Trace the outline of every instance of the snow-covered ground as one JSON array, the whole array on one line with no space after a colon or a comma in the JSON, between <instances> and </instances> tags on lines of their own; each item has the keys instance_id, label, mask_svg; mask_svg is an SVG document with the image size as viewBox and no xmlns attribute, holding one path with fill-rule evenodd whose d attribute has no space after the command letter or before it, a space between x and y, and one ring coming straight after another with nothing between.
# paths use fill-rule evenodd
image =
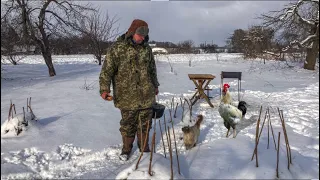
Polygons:
<instances>
[{"instance_id":1,"label":"snow-covered ground","mask_svg":"<svg viewBox=\"0 0 320 180\"><path fill-rule=\"evenodd\" d=\"M280 179L319 179L319 71L307 71L300 67L288 68L285 62L269 61L265 64L258 60L253 61L245 60L238 54L221 54L218 60L214 54L201 54L197 55L158 55L156 59L160 84L159 102L168 106L164 114L169 117L170 100L174 97L175 103L179 103L176 116L173 120L179 158L181 175L179 175L174 145L173 134L171 134L173 153L173 166L174 178L201 179L276 179L276 152L271 134L269 148L267 149L268 136L267 125L264 126L258 146L259 167L256 167L255 159L251 161L255 143L255 130L260 106L263 105L261 128L266 108L269 107L276 143L278 138L278 132L281 132L279 172ZM39 121L30 123L28 130L17 137L11 138L1 137L1 179L51 178L111 179L117 178L140 179L146 178L157 179L170 179L170 161L167 144L165 155L159 126L156 127L156 154L153 154L152 169L153 176L149 176L148 171L150 153L145 153L136 171L135 164L140 154L135 142L131 159L127 162L120 161L118 157L122 144L119 129L120 113L118 109L114 108L113 103L102 100L99 94L98 78L101 66L96 65L92 55L73 55L71 56L53 56L57 77L48 77L47 68L40 56L28 56L16 66L2 65L1 94L1 125L7 119L11 100L15 104L17 113L21 113L28 97L32 97L32 108ZM245 119L239 124L237 138L225 137L226 129L218 112L220 77L220 71L242 71L242 80L241 99L246 101L250 105ZM212 108L203 100L199 100L192 108L191 118L186 104L183 117L179 98L189 98L195 93L195 87L188 77L188 73L209 73L217 76L209 85L214 89L210 91L211 101L216 107ZM200 129L200 135L197 146L187 151L183 145L181 127L192 124L199 113L205 117ZM288 171L285 143L282 129L276 107L283 110L292 156L292 163ZM237 80L225 79L231 86L230 90L233 98L237 100ZM168 143L164 134L164 144ZM159 119L164 126L163 118ZM153 128L150 135L150 141L153 132ZM83 88L86 83L88 88ZM188 66L191 59L191 67Z\"/></svg>"}]
</instances>

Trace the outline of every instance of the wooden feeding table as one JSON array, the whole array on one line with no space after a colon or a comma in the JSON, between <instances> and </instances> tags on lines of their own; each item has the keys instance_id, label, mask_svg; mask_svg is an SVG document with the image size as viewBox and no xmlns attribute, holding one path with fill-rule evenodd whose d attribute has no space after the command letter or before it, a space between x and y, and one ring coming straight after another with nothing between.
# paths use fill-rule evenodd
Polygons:
<instances>
[{"instance_id":1,"label":"wooden feeding table","mask_svg":"<svg viewBox=\"0 0 320 180\"><path fill-rule=\"evenodd\" d=\"M197 90L193 96L190 100L191 100L193 106L197 101L198 99L203 98L206 100L211 107L214 107L212 103L210 101L208 95L204 93L204 90L210 90L208 87L209 82L215 78L215 76L211 74L188 74L190 80L192 80L195 85ZM199 94L199 96L196 95Z\"/></svg>"}]
</instances>

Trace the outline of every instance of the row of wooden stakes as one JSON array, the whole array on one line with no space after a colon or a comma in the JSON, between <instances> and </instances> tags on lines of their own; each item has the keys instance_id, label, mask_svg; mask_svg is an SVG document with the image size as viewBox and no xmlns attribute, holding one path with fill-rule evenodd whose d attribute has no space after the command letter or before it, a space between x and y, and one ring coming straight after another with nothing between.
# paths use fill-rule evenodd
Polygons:
<instances>
[{"instance_id":1,"label":"row of wooden stakes","mask_svg":"<svg viewBox=\"0 0 320 180\"><path fill-rule=\"evenodd\" d=\"M265 122L268 116L268 140L267 149L269 149L269 127L271 128L275 149L277 152L277 156L276 175L278 179L279 177L279 157L280 141L280 137L281 133L279 131L278 134L278 145L276 145L275 136L274 138L274 133L271 120L270 119L270 111L268 106L267 108L264 120L262 124L261 131L259 128L262 110L262 105L260 108L259 118L257 122L256 130L255 147L254 151L252 155L251 162L254 158L255 155L256 159L256 167L259 167L258 162L258 147L259 141ZM285 124L284 120L283 111L281 110L277 107L284 135L286 146L288 169L290 169L290 164L292 164L291 151L291 150L288 138Z\"/></svg>"},{"instance_id":2,"label":"row of wooden stakes","mask_svg":"<svg viewBox=\"0 0 320 180\"><path fill-rule=\"evenodd\" d=\"M168 143L167 145L169 150L171 169L171 174L170 179L173 179L173 150L171 141L170 128L167 124L166 119L164 114L163 122L165 130L166 138L166 139ZM157 121L154 117L154 129L151 142L151 148L149 166L148 172L150 176L153 176L154 172L153 173L152 168L151 164L152 164L153 153L156 153L155 144L155 142ZM172 98L171 107L169 110L170 118L169 124L171 122L172 131L175 148L176 157L178 166L178 172L181 176L180 167L178 152L174 127L172 116L173 107L174 101ZM162 128L160 119L159 118L158 122L160 129L161 137L163 148L165 159L166 157L166 147L165 143L163 139ZM143 155L143 151L141 151L140 155L136 164L136 168L134 169L138 170L139 164ZM143 149L144 149L148 139L147 136L144 140L143 145ZM179 103L177 103L177 104L174 111L174 118L176 118L176 115L177 107ZM147 132L149 129L150 123L148 120L147 127ZM184 112L184 107L182 106L186 103L181 104L181 106ZM182 119L183 117L183 112L182 114ZM139 122L141 123L140 119Z\"/></svg>"}]
</instances>

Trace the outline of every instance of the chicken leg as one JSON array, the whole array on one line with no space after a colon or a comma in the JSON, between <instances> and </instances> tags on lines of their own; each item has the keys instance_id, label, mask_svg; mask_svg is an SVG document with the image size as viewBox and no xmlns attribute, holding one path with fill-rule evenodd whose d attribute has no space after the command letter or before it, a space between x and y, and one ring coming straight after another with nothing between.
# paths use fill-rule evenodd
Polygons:
<instances>
[{"instance_id":1,"label":"chicken leg","mask_svg":"<svg viewBox=\"0 0 320 180\"><path fill-rule=\"evenodd\" d=\"M229 133L230 129L230 128L229 128L226 134L226 136L227 138Z\"/></svg>"}]
</instances>

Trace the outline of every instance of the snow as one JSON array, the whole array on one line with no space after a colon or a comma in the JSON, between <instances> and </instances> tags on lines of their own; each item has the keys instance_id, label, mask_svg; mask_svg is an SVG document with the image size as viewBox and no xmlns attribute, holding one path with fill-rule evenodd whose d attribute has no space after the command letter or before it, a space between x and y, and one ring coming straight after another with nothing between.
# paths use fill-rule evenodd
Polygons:
<instances>
[{"instance_id":1,"label":"snow","mask_svg":"<svg viewBox=\"0 0 320 180\"><path fill-rule=\"evenodd\" d=\"M150 153L145 153L140 162L139 163L137 171L136 168L136 163L133 164L129 167L123 170L117 175L116 179L166 179L170 179L171 175L171 174L167 172L171 172L171 164L169 159L164 158L164 156L160 154L153 154L151 168L152 166L151 173L152 176L150 176L149 171L150 157ZM179 175L178 169L176 166L172 168L174 168L173 179L184 179L183 175Z\"/></svg>"},{"instance_id":2,"label":"snow","mask_svg":"<svg viewBox=\"0 0 320 180\"><path fill-rule=\"evenodd\" d=\"M1 126L1 136L2 138L11 137L15 137L17 133L19 133L21 132L16 132L21 130L22 132L20 133L23 133L27 130L28 126L29 125L24 125L27 123L25 122L30 122L36 120L36 117L30 112L25 112L25 114L22 113L13 115L13 118L7 119Z\"/></svg>"},{"instance_id":3,"label":"snow","mask_svg":"<svg viewBox=\"0 0 320 180\"><path fill-rule=\"evenodd\" d=\"M181 174L179 176L171 123L169 124L173 150L173 165L174 179L276 179L276 152L270 131L269 149L267 149L268 136L267 125L264 126L258 147L259 168L251 158L255 144L255 132L260 106L263 105L261 128L266 108L270 107L271 119L276 142L278 138L278 132L281 132L280 146L279 175L281 179L319 179L319 70L311 71L302 69L297 65L291 69L282 61L268 61L264 65L262 60L243 60L241 54L222 54L217 62L214 54L201 54L193 55L181 54L156 56L157 71L160 84L158 102L166 105L165 116L168 123L171 98L179 103L176 116L173 121ZM169 179L171 170L166 137L164 131L163 117L161 119L166 155L161 138L160 127L156 126L156 152L153 156L152 167L153 177L148 174L150 154L145 152L136 171L135 166L140 154L135 141L131 158L127 162L119 161L119 156L122 144L119 129L120 111L114 107L112 102L104 101L99 95L98 78L101 66L94 63L93 55L76 55L66 56L53 56L57 77L48 77L47 68L40 56L26 56L18 66L2 65L1 94L1 125L7 120L11 100L15 104L17 113L22 113L22 107L26 105L26 99L32 96L32 110L39 121L32 121L27 130L18 136L1 138L1 179L123 179ZM239 123L236 138L225 137L226 129L218 112L221 71L242 71L241 99L246 101L249 105L245 119ZM210 73L217 77L208 85L213 89L210 93L211 101L215 107L211 108L202 98L192 108L192 117L186 103L183 117L179 99L191 98L195 91L195 87L188 77L188 73ZM201 114L205 117L200 127L200 134L197 145L190 150L186 150L183 144L181 128L187 125L194 125L197 114ZM292 156L292 163L288 171L284 135L276 107L283 110ZM229 83L232 97L237 103L237 79L224 79ZM168 58L174 71L172 73ZM91 87L83 88L85 83ZM154 127L150 135L150 143ZM189 68L190 58L192 63Z\"/></svg>"}]
</instances>

